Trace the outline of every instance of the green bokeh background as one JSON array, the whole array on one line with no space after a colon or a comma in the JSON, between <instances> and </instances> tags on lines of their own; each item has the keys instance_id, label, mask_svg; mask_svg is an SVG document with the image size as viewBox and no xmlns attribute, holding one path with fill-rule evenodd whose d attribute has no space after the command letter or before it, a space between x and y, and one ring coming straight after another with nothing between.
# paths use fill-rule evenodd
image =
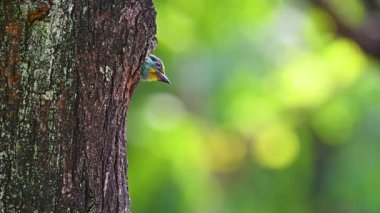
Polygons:
<instances>
[{"instance_id":1,"label":"green bokeh background","mask_svg":"<svg viewBox=\"0 0 380 213\"><path fill-rule=\"evenodd\" d=\"M304 1L258 0L156 0L157 18L159 44L155 54L165 61L167 74L173 85L143 82L139 84L128 113L128 129L129 185L132 201L132 210L137 213L202 213L355 212L380 212L380 206L380 75L379 63L369 57L352 41L335 35L335 27L328 15ZM335 8L340 16L351 26L360 24L365 16L365 10L360 0L348 0Z\"/></svg>"}]
</instances>

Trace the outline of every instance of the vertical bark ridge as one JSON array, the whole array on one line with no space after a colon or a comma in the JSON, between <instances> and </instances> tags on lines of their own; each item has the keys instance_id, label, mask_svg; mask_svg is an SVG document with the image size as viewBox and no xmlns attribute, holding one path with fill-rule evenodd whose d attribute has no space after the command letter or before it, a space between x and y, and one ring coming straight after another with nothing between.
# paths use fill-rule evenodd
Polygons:
<instances>
[{"instance_id":1,"label":"vertical bark ridge","mask_svg":"<svg viewBox=\"0 0 380 213\"><path fill-rule=\"evenodd\" d=\"M62 173L61 164L62 148L66 142L72 140L73 128L66 123L76 122L72 112L74 99L72 63L70 62L73 55L71 30L72 24L69 7L70 1L55 4L48 18L46 16L50 7L47 2L43 1L26 2L25 1L1 1L0 36L1 40L0 84L2 88L0 95L1 112L0 132L1 152L4 157L0 159L1 165L5 165L1 172L2 179L0 185L6 185L7 189L1 189L0 207L8 211L24 212L33 209L40 211L51 211L61 206L60 188L62 184ZM45 8L44 12L40 8Z\"/></svg>"},{"instance_id":2,"label":"vertical bark ridge","mask_svg":"<svg viewBox=\"0 0 380 213\"><path fill-rule=\"evenodd\" d=\"M129 212L129 198L126 172L127 170L125 124L127 108L139 77L139 69L147 54L154 48L151 44L155 34L155 11L151 0L116 0L112 1L98 0L29 1L15 0L2 0L0 4L0 170L0 210L20 212L36 211L47 212Z\"/></svg>"}]
</instances>

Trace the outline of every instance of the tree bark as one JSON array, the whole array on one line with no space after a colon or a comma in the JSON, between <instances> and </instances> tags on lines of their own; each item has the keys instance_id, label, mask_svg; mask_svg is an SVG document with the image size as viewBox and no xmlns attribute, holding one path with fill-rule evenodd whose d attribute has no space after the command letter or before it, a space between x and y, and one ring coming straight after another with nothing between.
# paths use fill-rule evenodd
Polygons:
<instances>
[{"instance_id":1,"label":"tree bark","mask_svg":"<svg viewBox=\"0 0 380 213\"><path fill-rule=\"evenodd\" d=\"M134 89L139 79L139 70L146 56L154 49L155 43L154 37L156 30L155 19L156 13L151 0L56 0L52 1L36 0L0 0L0 7L0 212L129 212L129 203L127 171L125 126L126 114Z\"/></svg>"}]
</instances>

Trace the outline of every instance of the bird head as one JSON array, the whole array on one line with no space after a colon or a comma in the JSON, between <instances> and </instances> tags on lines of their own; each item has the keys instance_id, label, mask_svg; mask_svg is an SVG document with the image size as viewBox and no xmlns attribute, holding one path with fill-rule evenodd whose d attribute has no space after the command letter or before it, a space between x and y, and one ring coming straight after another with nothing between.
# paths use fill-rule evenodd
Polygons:
<instances>
[{"instance_id":1,"label":"bird head","mask_svg":"<svg viewBox=\"0 0 380 213\"><path fill-rule=\"evenodd\" d=\"M170 84L170 80L168 78L165 74L165 68L163 62L157 57L153 55L149 55L143 65L142 68L140 75L140 79L144 81L159 81L164 82Z\"/></svg>"}]
</instances>

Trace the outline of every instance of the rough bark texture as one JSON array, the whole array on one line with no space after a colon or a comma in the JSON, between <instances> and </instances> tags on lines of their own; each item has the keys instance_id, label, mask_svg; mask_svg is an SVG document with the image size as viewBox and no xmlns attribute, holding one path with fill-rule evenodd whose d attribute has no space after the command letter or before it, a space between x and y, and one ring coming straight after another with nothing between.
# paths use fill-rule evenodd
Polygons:
<instances>
[{"instance_id":1,"label":"rough bark texture","mask_svg":"<svg viewBox=\"0 0 380 213\"><path fill-rule=\"evenodd\" d=\"M153 50L156 27L155 20L156 14L151 0L55 0L50 2L41 0L0 0L0 212L129 212L125 128L126 112L134 89L138 81L139 69L147 53Z\"/></svg>"}]
</instances>

